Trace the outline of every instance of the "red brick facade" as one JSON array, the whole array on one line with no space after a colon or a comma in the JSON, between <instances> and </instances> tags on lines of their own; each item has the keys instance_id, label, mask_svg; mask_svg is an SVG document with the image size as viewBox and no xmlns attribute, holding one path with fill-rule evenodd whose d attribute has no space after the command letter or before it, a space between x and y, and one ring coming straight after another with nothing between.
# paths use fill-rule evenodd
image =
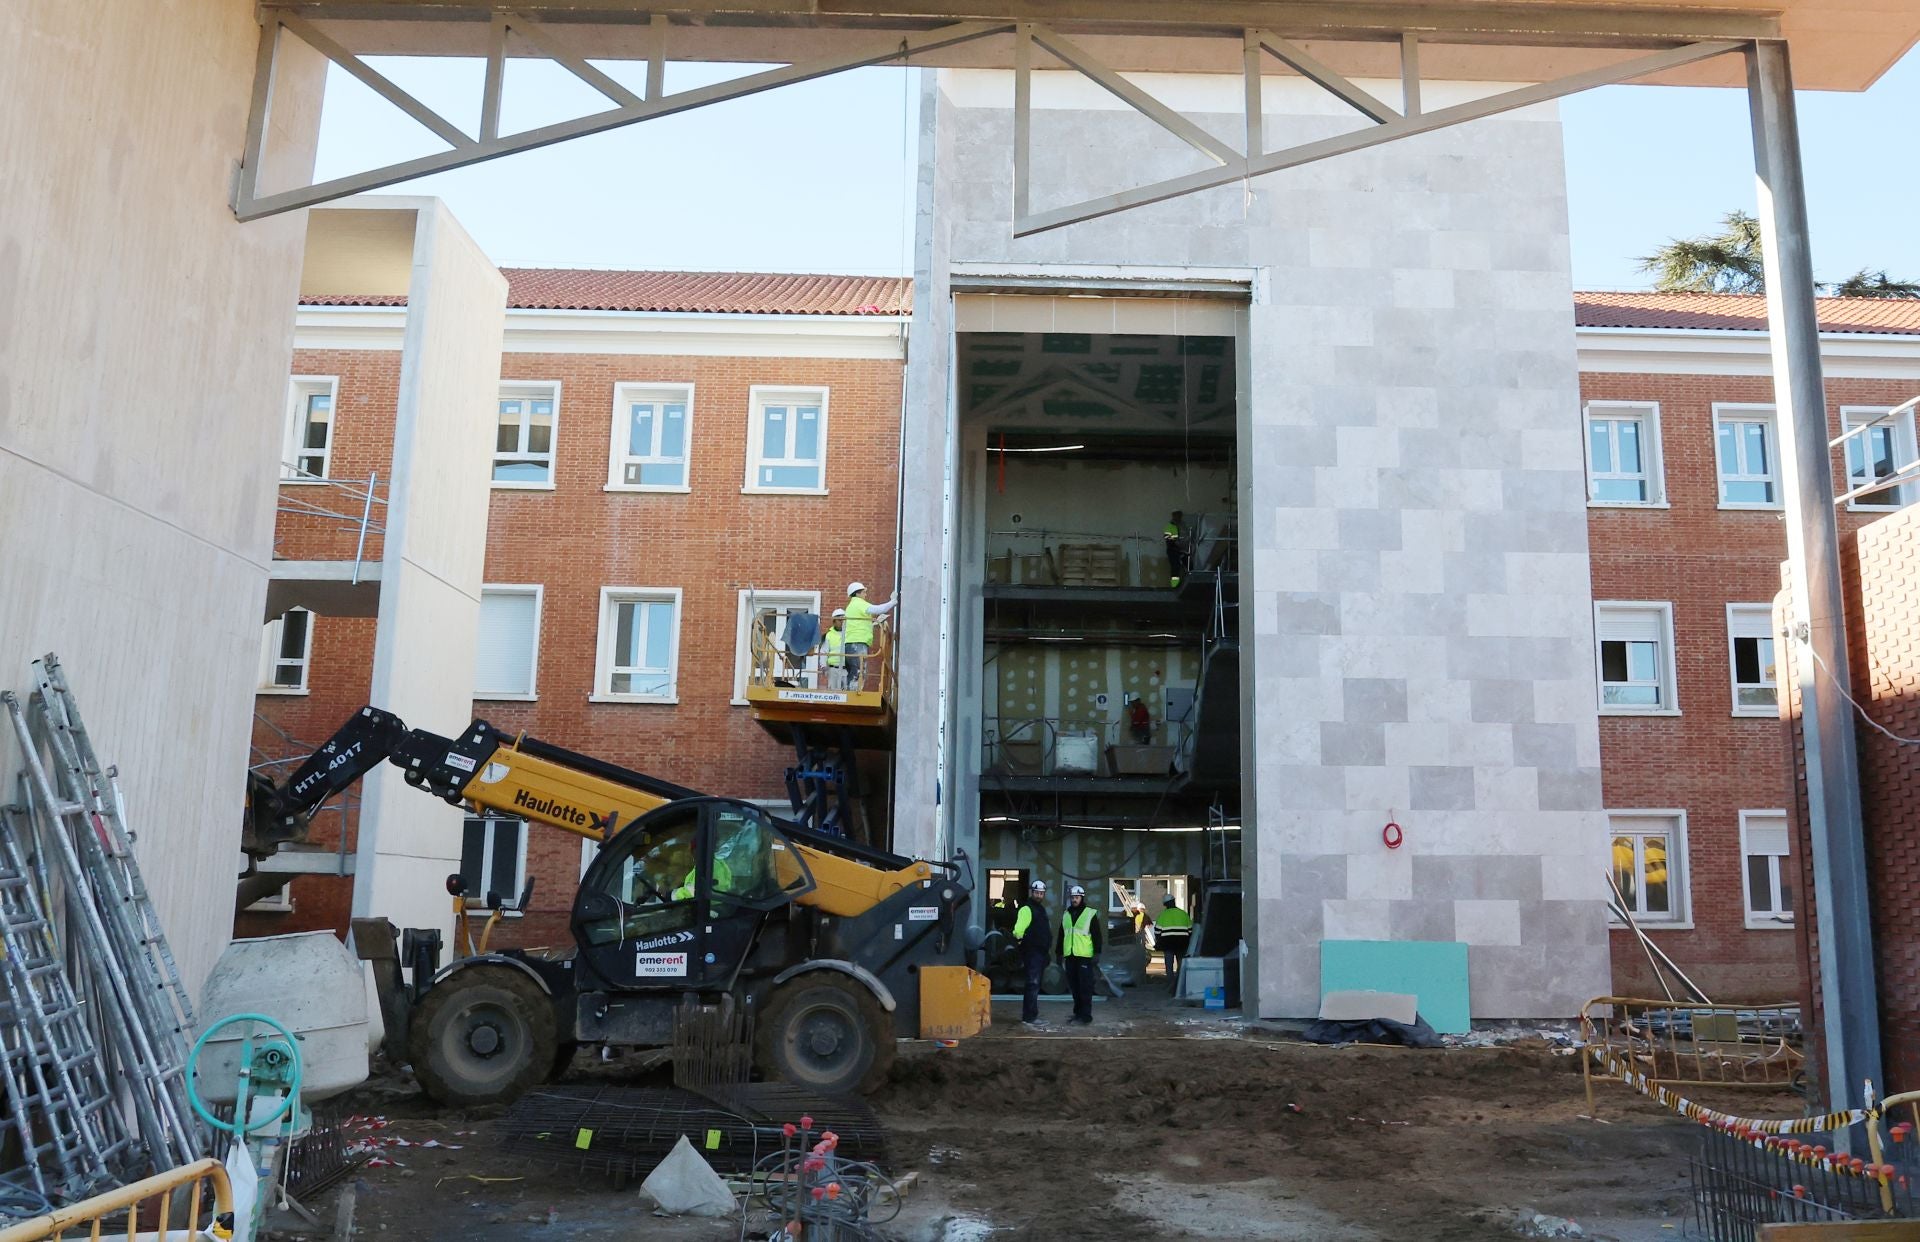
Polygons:
<instances>
[{"instance_id":1,"label":"red brick facade","mask_svg":"<svg viewBox=\"0 0 1920 1242\"><path fill-rule=\"evenodd\" d=\"M1772 403L1772 382L1766 377L1590 373L1582 375L1582 400L1658 402L1667 509L1590 508L1589 525L1594 598L1602 600L1669 601L1673 605L1679 717L1600 716L1604 801L1609 810L1684 809L1687 813L1686 882L1690 890L1691 930L1663 930L1649 923L1654 939L1716 1000L1782 1000L1798 994L1799 954L1792 930L1746 928L1739 815L1742 810L1778 810L1792 806L1777 720L1733 716L1726 604L1770 604L1778 591L1786 544L1780 511L1720 509L1712 413L1714 403ZM1840 435L1842 406L1891 407L1913 395L1913 384L1901 381L1830 379L1827 384L1832 436ZM1629 933L1616 930L1612 943L1616 989L1625 994L1661 996L1644 955ZM1841 509L1843 533L1883 515ZM1845 489L1844 463L1834 454L1836 494Z\"/></svg>"},{"instance_id":2,"label":"red brick facade","mask_svg":"<svg viewBox=\"0 0 1920 1242\"><path fill-rule=\"evenodd\" d=\"M542 585L536 701L478 701L473 713L496 724L705 791L749 798L781 798L791 753L770 740L733 699L739 591L819 591L823 611L841 604L850 578L867 582L875 599L893 590L902 366L900 359L506 353L502 381L557 381L561 386L552 490L493 490L491 497L485 582ZM602 586L680 588L677 703L592 703ZM687 493L606 491L614 385L626 382L694 385ZM825 495L744 494L751 387L827 387L829 405ZM398 351L296 351L295 374L340 377L333 477L385 472L391 452ZM368 697L374 621L317 617L307 696L261 695L260 716L305 743L319 742ZM499 934L499 943L550 943L562 937L581 863L580 841L537 827L528 835L527 874L537 880L533 914ZM294 912L241 915L237 934L258 935L345 925L351 881L305 876L293 884ZM324 520L282 516L277 551L282 558L351 558L353 539L322 529ZM255 742L271 758L290 749L262 725ZM334 843L338 814L328 811L316 823L315 839ZM465 720L408 722L447 733Z\"/></svg>"}]
</instances>

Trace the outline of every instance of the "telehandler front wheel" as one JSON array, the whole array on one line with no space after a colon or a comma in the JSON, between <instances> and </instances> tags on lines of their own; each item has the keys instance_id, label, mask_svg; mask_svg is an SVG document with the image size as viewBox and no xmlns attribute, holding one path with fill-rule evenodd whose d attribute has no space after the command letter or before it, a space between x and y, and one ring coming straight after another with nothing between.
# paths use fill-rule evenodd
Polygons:
<instances>
[{"instance_id":1,"label":"telehandler front wheel","mask_svg":"<svg viewBox=\"0 0 1920 1242\"><path fill-rule=\"evenodd\" d=\"M828 1094L869 1093L884 1083L894 1060L896 1045L889 1018L869 989L852 977L825 971L814 971L790 981L775 992L756 1024L756 1062L765 1076Z\"/></svg>"},{"instance_id":2,"label":"telehandler front wheel","mask_svg":"<svg viewBox=\"0 0 1920 1242\"><path fill-rule=\"evenodd\" d=\"M429 1097L446 1104L472 1106L510 1102L545 1080L554 1069L558 1043L553 1005L538 985L515 968L498 965L478 965L459 970L431 988L413 1013L408 1034L408 1052L416 1075Z\"/></svg>"}]
</instances>

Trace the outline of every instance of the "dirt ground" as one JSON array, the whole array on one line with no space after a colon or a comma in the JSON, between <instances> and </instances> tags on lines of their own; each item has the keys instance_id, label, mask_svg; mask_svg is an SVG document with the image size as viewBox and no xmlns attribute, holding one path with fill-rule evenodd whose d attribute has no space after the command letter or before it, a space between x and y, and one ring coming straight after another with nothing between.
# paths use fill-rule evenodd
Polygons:
<instances>
[{"instance_id":1,"label":"dirt ground","mask_svg":"<svg viewBox=\"0 0 1920 1242\"><path fill-rule=\"evenodd\" d=\"M1028 1032L1009 1011L989 1034L951 1049L908 1043L874 1106L887 1129L894 1174L917 1173L903 1213L882 1232L901 1241L1085 1237L1297 1239L1306 1242L1458 1242L1526 1236L1514 1224L1536 1212L1577 1221L1586 1237L1631 1242L1686 1236L1686 1156L1693 1128L1615 1085L1601 1088L1598 1120L1588 1118L1577 1058L1536 1039L1513 1046L1420 1051L1371 1047L1318 1048L1228 1016L1169 1010L1147 998L1102 1004L1094 1028ZM499 1150L497 1117L438 1114L419 1098L356 1101L389 1120L381 1135L413 1144L385 1149L394 1164L357 1173L356 1236L401 1239L713 1239L742 1237L741 1222L661 1219L631 1189L615 1192L604 1181L532 1167ZM1753 1115L1797 1115L1795 1097L1741 1093L1712 1102ZM745 1236L766 1237L765 1213L752 1212ZM592 1065L586 1072L619 1080L622 1071Z\"/></svg>"}]
</instances>

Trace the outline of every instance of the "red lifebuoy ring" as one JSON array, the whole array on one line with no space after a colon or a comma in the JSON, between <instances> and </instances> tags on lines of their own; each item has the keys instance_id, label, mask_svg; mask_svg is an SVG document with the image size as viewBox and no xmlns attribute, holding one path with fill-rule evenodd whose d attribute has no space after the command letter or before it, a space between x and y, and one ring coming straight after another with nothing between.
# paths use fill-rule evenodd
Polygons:
<instances>
[{"instance_id":1,"label":"red lifebuoy ring","mask_svg":"<svg viewBox=\"0 0 1920 1242\"><path fill-rule=\"evenodd\" d=\"M1382 839L1388 849L1399 849L1404 840L1404 831L1397 822L1389 821L1382 830Z\"/></svg>"}]
</instances>

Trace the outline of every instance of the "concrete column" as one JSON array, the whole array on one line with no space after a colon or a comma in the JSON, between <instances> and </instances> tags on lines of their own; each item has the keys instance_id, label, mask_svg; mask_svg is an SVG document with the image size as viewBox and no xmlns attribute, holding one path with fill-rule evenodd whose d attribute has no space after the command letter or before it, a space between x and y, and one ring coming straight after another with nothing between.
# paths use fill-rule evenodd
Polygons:
<instances>
[{"instance_id":1,"label":"concrete column","mask_svg":"<svg viewBox=\"0 0 1920 1242\"><path fill-rule=\"evenodd\" d=\"M1808 786L1808 841L1812 852L1828 1092L1836 1107L1858 1103L1863 1081L1881 1082L1879 1025L1853 717L1844 693L1850 682L1826 400L1823 382L1800 145L1787 46L1782 42L1761 42L1748 52L1748 76L1775 391L1794 616L1789 640L1799 645L1798 673Z\"/></svg>"}]
</instances>

